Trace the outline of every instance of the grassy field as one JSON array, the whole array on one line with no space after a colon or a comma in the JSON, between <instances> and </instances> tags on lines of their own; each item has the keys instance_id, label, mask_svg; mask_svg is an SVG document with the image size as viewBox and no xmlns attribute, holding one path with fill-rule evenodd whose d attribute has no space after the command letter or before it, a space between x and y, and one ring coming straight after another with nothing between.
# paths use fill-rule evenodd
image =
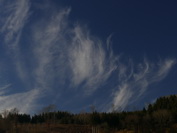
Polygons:
<instances>
[{"instance_id":1,"label":"grassy field","mask_svg":"<svg viewBox=\"0 0 177 133\"><path fill-rule=\"evenodd\" d=\"M47 124L21 124L23 125L18 125L13 127L9 132L11 133L11 132L15 133L13 132L20 133L92 133L92 127L88 126L75 125L71 125L55 124L51 124L53 125Z\"/></svg>"},{"instance_id":2,"label":"grassy field","mask_svg":"<svg viewBox=\"0 0 177 133\"><path fill-rule=\"evenodd\" d=\"M119 131L117 132L101 129L102 128L93 127L85 125L76 125L54 124L19 124L11 127L11 128L7 130L9 131L5 130L0 130L0 133L31 133L134 133L134 132L126 130Z\"/></svg>"}]
</instances>

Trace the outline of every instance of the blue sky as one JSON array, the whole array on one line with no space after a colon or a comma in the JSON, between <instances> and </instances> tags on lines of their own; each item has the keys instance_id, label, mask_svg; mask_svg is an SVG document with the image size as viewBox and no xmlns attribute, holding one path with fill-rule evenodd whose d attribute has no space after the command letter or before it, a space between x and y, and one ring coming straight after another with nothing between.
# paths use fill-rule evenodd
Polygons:
<instances>
[{"instance_id":1,"label":"blue sky","mask_svg":"<svg viewBox=\"0 0 177 133\"><path fill-rule=\"evenodd\" d=\"M0 77L0 111L17 107L21 112L34 114L44 107L50 104L55 104L59 110L67 110L71 112L89 111L91 105L94 105L98 111L105 111L118 110L129 110L142 108L148 103L152 102L158 97L177 93L177 68L176 64L177 54L176 50L177 48L177 14L177 1L161 1L157 2L153 1L109 0L105 1L91 0L87 1L79 0L74 1L64 0L0 0Z\"/></svg>"}]
</instances>

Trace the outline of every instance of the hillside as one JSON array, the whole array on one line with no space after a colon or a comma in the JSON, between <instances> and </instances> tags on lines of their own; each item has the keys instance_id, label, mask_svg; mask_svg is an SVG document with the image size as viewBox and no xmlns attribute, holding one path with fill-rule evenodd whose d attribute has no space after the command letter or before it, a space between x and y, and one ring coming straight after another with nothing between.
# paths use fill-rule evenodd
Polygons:
<instances>
[{"instance_id":1,"label":"hillside","mask_svg":"<svg viewBox=\"0 0 177 133\"><path fill-rule=\"evenodd\" d=\"M30 133L122 133L129 131L133 133L148 133L152 132L159 133L168 132L172 133L177 132L177 95L172 95L170 96L162 97L158 98L154 104L150 104L147 108L139 111L127 112L126 111L120 112L104 113L106 112L97 112L95 111L91 113L87 113L73 114L72 113L59 111L55 112L50 112L42 113L37 115L31 116L27 114L18 114L17 110L14 109L7 113L4 112L3 117L1 115L0 122L0 133L6 133L8 130L8 133L14 133L12 132L21 133L27 132Z\"/></svg>"}]
</instances>

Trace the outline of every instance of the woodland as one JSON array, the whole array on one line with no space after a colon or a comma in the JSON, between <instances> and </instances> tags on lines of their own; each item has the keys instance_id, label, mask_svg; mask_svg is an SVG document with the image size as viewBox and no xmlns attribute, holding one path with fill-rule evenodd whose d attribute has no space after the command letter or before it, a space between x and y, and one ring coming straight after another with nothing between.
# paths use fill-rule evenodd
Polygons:
<instances>
[{"instance_id":1,"label":"woodland","mask_svg":"<svg viewBox=\"0 0 177 133\"><path fill-rule=\"evenodd\" d=\"M177 95L167 96L158 98L155 103L151 104L141 110L131 111L118 111L114 110L111 112L97 112L96 110L92 110L92 112L84 112L75 114L65 111L54 111L53 108L55 106L49 106L45 108L43 112L34 115L24 114L19 113L18 109L15 108L9 111L6 110L1 113L0 118L0 133L177 133Z\"/></svg>"}]
</instances>

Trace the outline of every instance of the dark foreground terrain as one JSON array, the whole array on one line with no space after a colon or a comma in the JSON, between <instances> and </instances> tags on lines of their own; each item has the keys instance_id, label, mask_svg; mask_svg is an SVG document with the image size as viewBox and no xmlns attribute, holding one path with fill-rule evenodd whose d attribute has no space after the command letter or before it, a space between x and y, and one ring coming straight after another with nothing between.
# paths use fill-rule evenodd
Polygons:
<instances>
[{"instance_id":1,"label":"dark foreground terrain","mask_svg":"<svg viewBox=\"0 0 177 133\"><path fill-rule=\"evenodd\" d=\"M95 110L90 113L85 113L73 114L68 112L58 111L53 111L49 110L39 114L31 116L27 114L19 114L17 109L13 109L9 111L5 110L0 117L0 133L177 133L177 96L175 95L166 97L162 97L156 100L155 104L150 104L142 110L129 112L123 111L117 111L113 110L111 113L99 112L95 111ZM45 109L50 109L51 105L49 107Z\"/></svg>"}]
</instances>

